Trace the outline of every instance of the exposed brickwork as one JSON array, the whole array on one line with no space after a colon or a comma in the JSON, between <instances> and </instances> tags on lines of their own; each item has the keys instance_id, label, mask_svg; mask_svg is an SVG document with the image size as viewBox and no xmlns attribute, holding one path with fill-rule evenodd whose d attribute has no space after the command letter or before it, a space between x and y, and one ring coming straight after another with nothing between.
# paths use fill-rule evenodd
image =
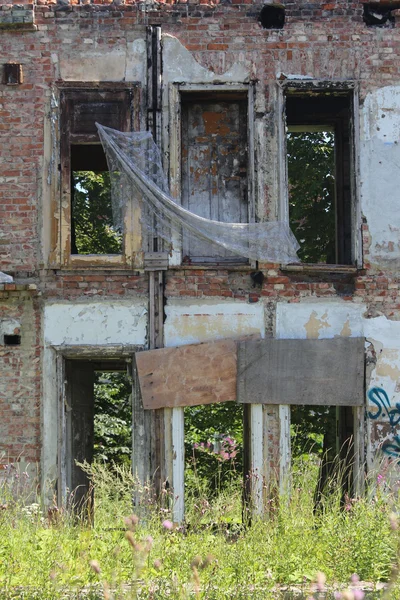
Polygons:
<instances>
[{"instance_id":1,"label":"exposed brickwork","mask_svg":"<svg viewBox=\"0 0 400 600\"><path fill-rule=\"evenodd\" d=\"M40 462L40 409L41 387L41 313L37 298L30 292L26 292L11 289L0 292L0 322L17 322L20 326L12 332L16 334L21 334L21 346L5 346L1 338L0 343L0 362L1 366L0 389L0 463L7 463L16 461L23 457L26 462L34 464ZM5 284L12 288L14 284Z\"/></svg>"}]
</instances>

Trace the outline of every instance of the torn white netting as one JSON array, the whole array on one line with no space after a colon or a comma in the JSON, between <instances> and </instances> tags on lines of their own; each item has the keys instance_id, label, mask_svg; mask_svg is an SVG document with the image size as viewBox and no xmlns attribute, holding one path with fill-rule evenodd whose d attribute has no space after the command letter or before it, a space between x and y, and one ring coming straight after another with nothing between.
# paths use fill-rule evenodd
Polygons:
<instances>
[{"instance_id":1,"label":"torn white netting","mask_svg":"<svg viewBox=\"0 0 400 600\"><path fill-rule=\"evenodd\" d=\"M160 237L168 244L168 252L181 243L182 228L204 240L217 244L241 257L257 260L286 264L299 261L296 253L299 246L287 223L281 222L241 223L228 223L211 220L201 217L187 210L177 203L169 194L167 181L162 168L161 156L150 132L121 132L96 124L107 159L111 179L113 220L116 227L123 231L125 207L131 202L140 204L142 224L153 237Z\"/></svg>"},{"instance_id":2,"label":"torn white netting","mask_svg":"<svg viewBox=\"0 0 400 600\"><path fill-rule=\"evenodd\" d=\"M0 271L0 283L11 283L14 281L12 276L6 274Z\"/></svg>"}]
</instances>

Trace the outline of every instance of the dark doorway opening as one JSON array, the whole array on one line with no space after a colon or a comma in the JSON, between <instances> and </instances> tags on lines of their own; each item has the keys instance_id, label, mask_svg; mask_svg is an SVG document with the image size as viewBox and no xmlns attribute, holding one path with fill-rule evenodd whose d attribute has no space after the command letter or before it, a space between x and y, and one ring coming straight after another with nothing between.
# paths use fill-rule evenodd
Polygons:
<instances>
[{"instance_id":1,"label":"dark doorway opening","mask_svg":"<svg viewBox=\"0 0 400 600\"><path fill-rule=\"evenodd\" d=\"M91 463L95 460L118 464L130 464L132 453L132 404L131 399L132 383L127 371L127 362L112 360L70 360L65 362L66 388L65 437L65 464L66 486L71 494L71 504L80 508L86 501L90 501L88 474L77 463Z\"/></svg>"},{"instance_id":2,"label":"dark doorway opening","mask_svg":"<svg viewBox=\"0 0 400 600\"><path fill-rule=\"evenodd\" d=\"M340 486L343 498L353 493L354 438L354 423L353 406L321 406L317 405L307 406L291 406L291 436L292 466L294 470L304 468L313 474L315 481L314 498L315 506L319 505L323 496L331 486Z\"/></svg>"}]
</instances>

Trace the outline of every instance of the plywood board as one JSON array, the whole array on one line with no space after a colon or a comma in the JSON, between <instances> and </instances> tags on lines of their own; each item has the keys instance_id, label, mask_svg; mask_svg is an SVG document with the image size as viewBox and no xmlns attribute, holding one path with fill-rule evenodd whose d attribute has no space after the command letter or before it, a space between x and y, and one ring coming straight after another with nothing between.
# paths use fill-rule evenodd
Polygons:
<instances>
[{"instance_id":1,"label":"plywood board","mask_svg":"<svg viewBox=\"0 0 400 600\"><path fill-rule=\"evenodd\" d=\"M285 339L281 340L268 339L255 341L249 340L238 342L238 401L242 403L313 405L340 405L355 406L364 404L364 338L333 338L335 339L313 340Z\"/></svg>"},{"instance_id":2,"label":"plywood board","mask_svg":"<svg viewBox=\"0 0 400 600\"><path fill-rule=\"evenodd\" d=\"M143 405L144 409L168 408L216 403L236 400L237 357L235 340L223 340L214 342L192 345L187 345L175 348L165 348L142 352L136 354L136 361L142 396Z\"/></svg>"}]
</instances>

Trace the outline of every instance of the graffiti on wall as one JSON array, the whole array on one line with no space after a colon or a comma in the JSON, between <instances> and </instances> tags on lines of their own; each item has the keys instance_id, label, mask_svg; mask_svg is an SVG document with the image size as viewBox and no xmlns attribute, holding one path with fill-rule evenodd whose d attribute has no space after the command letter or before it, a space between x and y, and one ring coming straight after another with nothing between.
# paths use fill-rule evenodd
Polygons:
<instances>
[{"instance_id":1,"label":"graffiti on wall","mask_svg":"<svg viewBox=\"0 0 400 600\"><path fill-rule=\"evenodd\" d=\"M392 407L388 396L384 389L378 387L374 387L369 390L368 395L370 402L376 406L378 410L374 413L368 412L367 415L369 419L376 420L382 417L387 417L393 433L393 438L389 441L384 442L381 449L388 455L400 459L400 435L396 435L396 427L400 422L400 403L396 403L394 407Z\"/></svg>"}]
</instances>

